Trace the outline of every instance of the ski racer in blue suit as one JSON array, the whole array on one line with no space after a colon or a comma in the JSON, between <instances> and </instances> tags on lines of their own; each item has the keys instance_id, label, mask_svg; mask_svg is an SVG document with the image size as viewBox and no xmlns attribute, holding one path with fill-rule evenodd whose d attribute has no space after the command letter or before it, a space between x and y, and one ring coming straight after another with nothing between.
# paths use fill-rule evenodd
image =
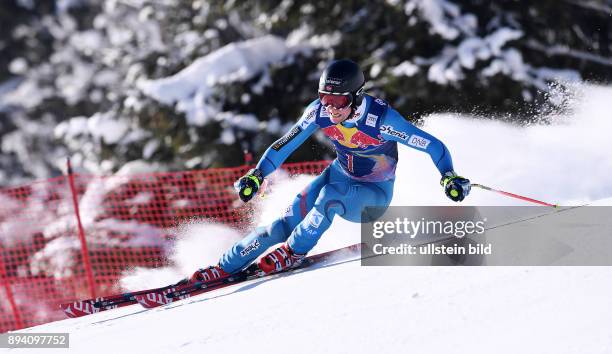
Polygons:
<instances>
[{"instance_id":1,"label":"ski racer in blue suit","mask_svg":"<svg viewBox=\"0 0 612 354\"><path fill-rule=\"evenodd\" d=\"M267 149L257 166L236 182L235 186L241 199L246 202L254 196L264 179L278 168L292 152L317 130L321 129L334 145L338 157L298 195L282 216L266 227L257 228L223 254L218 265L199 270L191 277L192 281L208 281L226 277L245 268L273 245L283 244L259 260L259 269L268 274L298 265L330 226L336 215L353 222L361 222L361 210L368 206L387 207L392 199L396 167L398 160L397 142L428 154L442 177L441 182L447 196L454 201L462 201L470 193L470 181L454 173L451 156L445 145L436 138L411 124L383 100L368 95L363 92L364 76L357 64L349 60L339 60L331 63L322 74L319 85L319 98L310 103L299 120L286 134Z\"/></svg>"}]
</instances>

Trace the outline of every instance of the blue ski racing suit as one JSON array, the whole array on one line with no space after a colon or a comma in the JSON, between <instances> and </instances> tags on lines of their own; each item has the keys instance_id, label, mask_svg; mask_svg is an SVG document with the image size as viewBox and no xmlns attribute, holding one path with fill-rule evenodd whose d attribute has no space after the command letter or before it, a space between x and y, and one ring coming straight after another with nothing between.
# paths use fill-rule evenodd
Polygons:
<instances>
[{"instance_id":1,"label":"blue ski racing suit","mask_svg":"<svg viewBox=\"0 0 612 354\"><path fill-rule=\"evenodd\" d=\"M331 224L336 215L353 222L361 222L361 211L365 206L388 207L392 199L398 155L397 143L428 153L434 164L442 175L453 171L451 155L443 143L433 136L414 126L383 100L364 94L364 99L351 117L338 125L331 122L329 114L318 99L308 105L299 121L281 138L268 148L257 165L265 178L284 162L289 155L317 130L321 129L335 146L337 158L294 199L283 215L266 227L257 228L223 254L219 264L226 273L234 273L246 267L270 247L285 241L296 254L305 254L311 250Z\"/></svg>"}]
</instances>

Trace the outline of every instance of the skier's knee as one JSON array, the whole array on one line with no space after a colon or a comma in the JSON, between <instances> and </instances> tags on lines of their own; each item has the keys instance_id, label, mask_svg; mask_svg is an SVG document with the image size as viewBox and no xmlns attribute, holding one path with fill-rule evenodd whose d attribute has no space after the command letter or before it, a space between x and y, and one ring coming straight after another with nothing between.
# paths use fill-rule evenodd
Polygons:
<instances>
[{"instance_id":1,"label":"skier's knee","mask_svg":"<svg viewBox=\"0 0 612 354\"><path fill-rule=\"evenodd\" d=\"M323 213L323 215L330 221L328 222L332 222L335 215L339 215L341 216L345 214L346 210L344 205L341 201L337 200L331 200L324 204L322 210L319 211Z\"/></svg>"},{"instance_id":2,"label":"skier's knee","mask_svg":"<svg viewBox=\"0 0 612 354\"><path fill-rule=\"evenodd\" d=\"M331 222L336 214L341 216L346 213L346 208L342 200L346 195L346 190L342 190L339 185L335 185L331 184L323 187L315 203L315 208L327 218Z\"/></svg>"}]
</instances>

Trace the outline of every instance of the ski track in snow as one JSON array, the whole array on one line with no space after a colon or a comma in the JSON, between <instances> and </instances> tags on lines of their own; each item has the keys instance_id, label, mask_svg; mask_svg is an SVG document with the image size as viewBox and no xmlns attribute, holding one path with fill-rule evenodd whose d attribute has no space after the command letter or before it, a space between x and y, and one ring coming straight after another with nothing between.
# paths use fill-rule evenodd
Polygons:
<instances>
[{"instance_id":1,"label":"ski track in snow","mask_svg":"<svg viewBox=\"0 0 612 354\"><path fill-rule=\"evenodd\" d=\"M612 339L609 322L612 317L612 267L360 267L357 260L267 281L262 280L231 287L148 311L136 305L81 318L64 320L27 329L20 332L70 332L70 350L55 349L48 352L95 353L223 353L280 351L295 353L329 352L350 353L395 352L432 353L612 353ZM569 205L589 203L612 205L612 188L608 182L612 161L611 123L609 117L612 88L583 86L572 115L553 117L553 125L518 128L500 122L446 114L428 117L425 129L445 142L452 154L456 170L475 182L544 200ZM123 279L124 287L133 289L164 284L178 278L197 267L214 262L229 242L212 245L195 236L211 231L234 240L241 236L234 231L218 225L195 224L186 226L175 253L176 269L138 270ZM401 146L397 180L393 205L452 205L445 198L438 183L438 175L427 155ZM261 213L258 222L264 224L276 217L279 212L312 177L287 178L278 172L265 197L257 200ZM359 241L359 225L337 219L313 252L318 253ZM466 205L527 205L522 202L480 190L473 190Z\"/></svg>"}]
</instances>

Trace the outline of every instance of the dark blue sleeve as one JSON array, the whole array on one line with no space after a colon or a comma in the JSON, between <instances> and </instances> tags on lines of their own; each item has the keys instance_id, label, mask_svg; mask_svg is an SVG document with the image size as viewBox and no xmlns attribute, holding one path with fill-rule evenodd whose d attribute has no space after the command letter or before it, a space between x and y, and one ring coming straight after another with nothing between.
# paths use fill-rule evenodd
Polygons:
<instances>
[{"instance_id":1,"label":"dark blue sleeve","mask_svg":"<svg viewBox=\"0 0 612 354\"><path fill-rule=\"evenodd\" d=\"M380 131L383 138L387 140L397 141L402 144L418 150L423 151L429 154L436 167L442 175L449 171L453 171L453 165L450 153L444 144L434 136L418 128L408 121L390 106L386 111Z\"/></svg>"},{"instance_id":2,"label":"dark blue sleeve","mask_svg":"<svg viewBox=\"0 0 612 354\"><path fill-rule=\"evenodd\" d=\"M287 157L319 128L315 121L316 115L320 107L319 100L317 99L307 106L299 121L282 137L269 147L262 156L256 167L262 171L264 177L270 174L285 161Z\"/></svg>"}]
</instances>

